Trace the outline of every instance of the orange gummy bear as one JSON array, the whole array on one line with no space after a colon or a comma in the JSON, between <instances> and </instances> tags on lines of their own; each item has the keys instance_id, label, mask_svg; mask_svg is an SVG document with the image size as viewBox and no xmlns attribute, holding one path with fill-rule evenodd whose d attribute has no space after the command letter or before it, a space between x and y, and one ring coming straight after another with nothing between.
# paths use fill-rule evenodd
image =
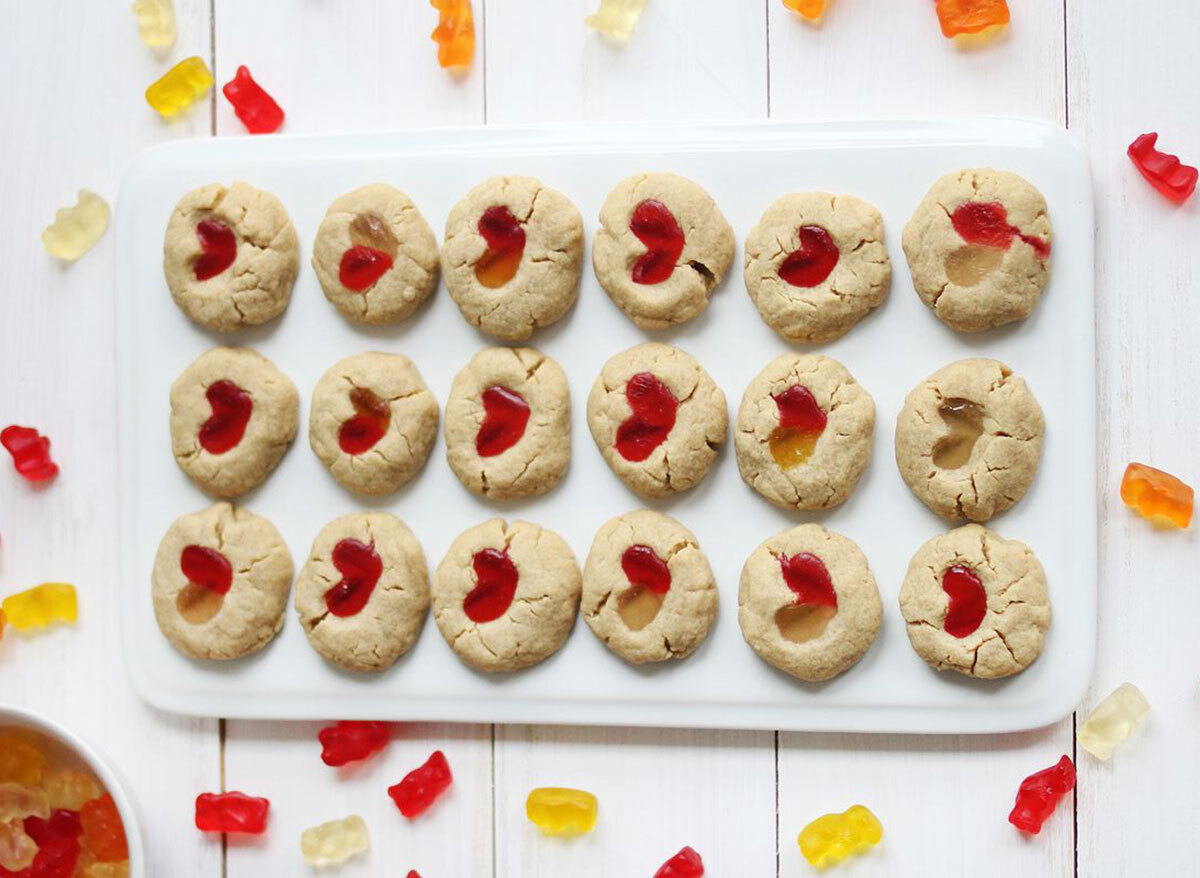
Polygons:
<instances>
[{"instance_id":1,"label":"orange gummy bear","mask_svg":"<svg viewBox=\"0 0 1200 878\"><path fill-rule=\"evenodd\" d=\"M439 11L439 23L431 35L432 39L438 43L438 62L442 68L469 67L472 60L475 43L475 38L470 0L430 0L432 6Z\"/></svg>"},{"instance_id":2,"label":"orange gummy bear","mask_svg":"<svg viewBox=\"0 0 1200 878\"><path fill-rule=\"evenodd\" d=\"M1140 463L1130 463L1125 471L1120 488L1121 498L1126 505L1135 509L1144 518L1167 523L1179 528L1185 528L1189 526L1193 510L1194 492L1191 487L1171 474Z\"/></svg>"},{"instance_id":3,"label":"orange gummy bear","mask_svg":"<svg viewBox=\"0 0 1200 878\"><path fill-rule=\"evenodd\" d=\"M826 0L782 0L785 7L794 11L805 18L811 21L818 21L821 17L824 11Z\"/></svg>"},{"instance_id":4,"label":"orange gummy bear","mask_svg":"<svg viewBox=\"0 0 1200 878\"><path fill-rule=\"evenodd\" d=\"M936 10L943 35L948 39L965 34L975 34L996 26L1007 25L1011 19L1006 0L936 0Z\"/></svg>"}]
</instances>

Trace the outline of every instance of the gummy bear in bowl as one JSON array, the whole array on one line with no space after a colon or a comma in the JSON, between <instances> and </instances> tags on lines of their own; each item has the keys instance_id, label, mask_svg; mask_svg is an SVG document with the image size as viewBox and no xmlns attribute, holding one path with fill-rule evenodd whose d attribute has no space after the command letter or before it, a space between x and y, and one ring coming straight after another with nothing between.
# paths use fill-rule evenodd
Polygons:
<instances>
[{"instance_id":1,"label":"gummy bear in bowl","mask_svg":"<svg viewBox=\"0 0 1200 878\"><path fill-rule=\"evenodd\" d=\"M146 875L143 848L132 801L111 768L86 744L60 725L17 707L0 707L0 834L7 843L0 845L0 874L43 875L121 876L142 878Z\"/></svg>"}]
</instances>

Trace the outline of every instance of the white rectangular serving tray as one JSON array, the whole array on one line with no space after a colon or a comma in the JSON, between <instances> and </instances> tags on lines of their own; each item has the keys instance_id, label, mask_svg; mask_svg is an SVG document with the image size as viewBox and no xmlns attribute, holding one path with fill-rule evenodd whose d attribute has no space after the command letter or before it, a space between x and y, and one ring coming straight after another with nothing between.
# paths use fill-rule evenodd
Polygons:
<instances>
[{"instance_id":1,"label":"white rectangular serving tray","mask_svg":"<svg viewBox=\"0 0 1200 878\"><path fill-rule=\"evenodd\" d=\"M1006 732L1049 724L1071 712L1089 681L1095 650L1096 540L1093 213L1087 158L1064 130L1037 122L998 119L791 124L588 125L547 128L484 128L338 136L233 138L174 143L142 153L124 178L116 216L123 632L126 657L137 691L158 708L187 714L264 718L365 718L937 733ZM600 523L642 504L607 469L590 436L583 413L587 392L607 357L652 337L693 353L726 393L732 418L749 379L788 346L765 325L743 290L740 243L768 204L783 193L809 190L854 193L882 210L894 276L888 301L842 339L813 349L842 361L877 402L873 460L850 501L826 514L786 514L765 502L741 481L730 442L701 486L670 501L650 503L693 529L712 564L721 597L718 621L702 647L684 662L637 668L609 653L580 620L562 651L536 667L507 676L476 673L457 661L430 619L412 651L384 674L355 676L328 665L310 648L291 607L277 640L256 656L224 664L188 661L159 633L150 604L150 574L157 544L172 520L212 502L177 469L170 450L168 390L176 375L204 350L222 343L254 346L294 380L301 394L301 432L274 475L241 502L279 527L299 569L319 528L335 517L364 508L390 510L411 525L433 569L458 533L491 516L529 519L560 532L582 563ZM318 376L340 357L367 350L401 352L412 358L443 407L455 372L490 341L465 323L442 286L418 313L401 325L366 329L348 324L325 299L310 266L311 241L327 206L337 195L369 182L386 181L408 192L439 237L450 207L474 184L493 174L531 174L571 198L583 214L589 245L578 304L567 317L528 342L561 362L572 393L572 461L564 482L546 496L525 502L487 503L464 490L446 464L441 436L426 467L411 483L386 499L359 498L338 487L307 446L308 401ZM931 670L911 651L896 598L909 558L923 542L947 527L910 494L893 463L893 428L905 394L927 374L956 359L973 356L998 357L1027 379L1047 415L1044 457L1033 488L1017 506L990 523L1000 534L1030 543L1046 568L1054 615L1044 654L1027 672L1006 681L982 682ZM932 181L949 170L988 165L1019 172L1045 193L1055 230L1052 278L1040 307L1022 324L973 336L950 331L917 299L900 246L901 230ZM737 579L746 556L766 536L804 520L819 522L860 544L878 580L886 612L878 640L859 665L824 685L803 684L763 663L743 641L737 620ZM703 316L671 332L640 331L609 301L590 269L590 242L602 200L618 179L641 170L670 170L694 179L710 192L736 231L739 247L731 270ZM162 234L176 199L199 184L240 179L278 194L299 231L302 266L288 311L270 325L221 338L192 324L173 304L162 275Z\"/></svg>"}]
</instances>

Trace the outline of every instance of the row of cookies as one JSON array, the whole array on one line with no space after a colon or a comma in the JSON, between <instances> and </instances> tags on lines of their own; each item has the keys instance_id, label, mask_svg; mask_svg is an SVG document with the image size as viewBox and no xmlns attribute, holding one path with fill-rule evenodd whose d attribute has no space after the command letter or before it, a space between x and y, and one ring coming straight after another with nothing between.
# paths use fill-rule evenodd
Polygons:
<instances>
[{"instance_id":1,"label":"row of cookies","mask_svg":"<svg viewBox=\"0 0 1200 878\"><path fill-rule=\"evenodd\" d=\"M900 472L915 495L933 511L950 520L985 521L1019 501L1032 483L1040 460L1045 418L1026 383L998 360L967 359L939 369L910 392L896 422L895 453ZM875 422L875 402L842 364L826 356L785 354L771 361L747 386L737 415L734 443L740 474L760 495L784 509L826 509L847 500L870 460ZM728 421L725 395L695 359L677 347L646 342L609 358L593 385L587 401L587 422L597 446L612 471L640 497L660 497L689 489L704 479L727 437ZM570 399L565 374L554 360L531 348L487 348L477 353L454 379L446 409L445 443L448 463L463 485L478 495L500 500L534 496L550 491L566 471L570 456ZM215 348L199 356L172 385L170 423L173 453L181 469L209 494L233 499L262 482L279 462L298 430L298 397L293 383L265 358L248 348ZM436 438L440 409L415 366L403 355L372 352L347 357L329 368L314 388L309 424L310 447L336 480L351 491L371 495L389 494L414 476L426 462Z\"/></svg>"},{"instance_id":2,"label":"row of cookies","mask_svg":"<svg viewBox=\"0 0 1200 878\"><path fill-rule=\"evenodd\" d=\"M598 530L581 574L569 545L556 533L527 522L492 519L457 536L430 581L422 548L408 527L393 515L377 512L347 515L331 522L319 532L295 585L294 608L312 647L331 663L351 671L376 672L388 668L416 642L431 603L440 634L461 661L482 671L513 671L542 662L565 644L580 609L592 633L611 651L634 664L686 658L705 640L717 616L718 594L712 571L694 535L674 518L643 509L611 519ZM932 538L913 557L898 598L912 647L931 666L982 678L1006 677L1026 669L1040 654L1051 615L1044 572L1029 547L972 524ZM234 659L259 651L280 631L294 571L290 555L273 524L245 510L222 502L174 521L160 543L152 575L152 601L160 630L181 653L199 659ZM858 662L874 642L883 619L880 596L865 556L853 541L813 523L785 530L760 543L744 564L738 590L739 623L746 641L766 662L806 682L831 679Z\"/></svg>"},{"instance_id":3,"label":"row of cookies","mask_svg":"<svg viewBox=\"0 0 1200 878\"><path fill-rule=\"evenodd\" d=\"M442 248L410 197L392 186L375 182L334 199L316 233L311 263L327 299L354 323L392 323L409 317L437 286L439 271L466 321L502 341L517 342L566 315L577 298L583 259L583 222L570 199L530 177L497 175L475 186L448 214ZM943 176L927 193L904 230L903 244L916 292L943 322L960 331L978 331L1022 319L1035 307L1048 280L1052 231L1045 200L1031 184L1015 174L991 169L967 169ZM813 192L785 195L770 205L745 240L744 286L766 322L789 342L826 342L841 336L887 297L891 272L880 211L855 196ZM692 319L703 311L734 257L735 234L710 195L696 183L671 173L638 173L619 182L604 201L592 250L594 275L616 305L643 329L660 329ZM164 273L174 301L193 321L223 333L272 320L286 309L299 268L299 243L288 214L276 196L238 181L229 187L213 183L187 193L173 209L164 238Z\"/></svg>"}]
</instances>

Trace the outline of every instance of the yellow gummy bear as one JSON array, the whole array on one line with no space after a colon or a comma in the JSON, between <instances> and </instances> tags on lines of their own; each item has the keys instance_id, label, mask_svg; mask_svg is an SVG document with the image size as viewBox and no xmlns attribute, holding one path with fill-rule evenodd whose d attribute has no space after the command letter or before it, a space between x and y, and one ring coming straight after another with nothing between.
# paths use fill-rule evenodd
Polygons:
<instances>
[{"instance_id":1,"label":"yellow gummy bear","mask_svg":"<svg viewBox=\"0 0 1200 878\"><path fill-rule=\"evenodd\" d=\"M38 749L23 741L12 737L1 737L0 742L0 782L12 782L29 786L38 784L42 777L42 771L46 761L45 757Z\"/></svg>"},{"instance_id":2,"label":"yellow gummy bear","mask_svg":"<svg viewBox=\"0 0 1200 878\"><path fill-rule=\"evenodd\" d=\"M882 825L872 812L863 805L854 805L844 812L826 814L814 820L802 829L797 840L802 854L809 863L818 867L829 866L872 847L881 840L883 832Z\"/></svg>"},{"instance_id":3,"label":"yellow gummy bear","mask_svg":"<svg viewBox=\"0 0 1200 878\"><path fill-rule=\"evenodd\" d=\"M154 48L164 48L172 45L176 38L176 25L172 0L135 0L131 8L137 19L139 37L145 45Z\"/></svg>"},{"instance_id":4,"label":"yellow gummy bear","mask_svg":"<svg viewBox=\"0 0 1200 878\"><path fill-rule=\"evenodd\" d=\"M44 773L41 782L41 787L46 794L51 808L79 811L85 803L101 796L103 792L94 778L82 772L71 769L64 768Z\"/></svg>"},{"instance_id":5,"label":"yellow gummy bear","mask_svg":"<svg viewBox=\"0 0 1200 878\"><path fill-rule=\"evenodd\" d=\"M34 787L13 783L0 783L0 823L7 823L15 819L23 819L29 816L34 816L44 819L49 816L50 811L46 794L41 790Z\"/></svg>"},{"instance_id":6,"label":"yellow gummy bear","mask_svg":"<svg viewBox=\"0 0 1200 878\"><path fill-rule=\"evenodd\" d=\"M545 833L556 835L575 835L589 832L595 826L598 812L598 803L595 796L585 791L567 788L536 788L529 793L526 803L527 818Z\"/></svg>"},{"instance_id":7,"label":"yellow gummy bear","mask_svg":"<svg viewBox=\"0 0 1200 878\"><path fill-rule=\"evenodd\" d=\"M77 600L74 586L66 583L46 583L5 598L0 606L12 626L21 631L45 627L57 621L73 624L77 619Z\"/></svg>"},{"instance_id":8,"label":"yellow gummy bear","mask_svg":"<svg viewBox=\"0 0 1200 878\"><path fill-rule=\"evenodd\" d=\"M815 22L819 21L822 16L826 4L826 0L782 0L785 7L794 11L809 21Z\"/></svg>"},{"instance_id":9,"label":"yellow gummy bear","mask_svg":"<svg viewBox=\"0 0 1200 878\"><path fill-rule=\"evenodd\" d=\"M51 256L68 261L76 260L93 247L106 230L109 221L110 207L104 199L89 190L81 189L78 194L78 203L73 206L61 208L56 212L54 222L43 231L41 237L45 249Z\"/></svg>"},{"instance_id":10,"label":"yellow gummy bear","mask_svg":"<svg viewBox=\"0 0 1200 878\"><path fill-rule=\"evenodd\" d=\"M343 819L330 821L304 830L301 835L300 846L304 861L310 865L321 866L338 864L368 849L369 845L368 829L362 817L358 815L352 815Z\"/></svg>"},{"instance_id":11,"label":"yellow gummy bear","mask_svg":"<svg viewBox=\"0 0 1200 878\"><path fill-rule=\"evenodd\" d=\"M147 88L145 95L148 104L162 116L167 117L173 116L191 104L213 85L214 79L205 62L199 56L193 56L183 60L173 67L157 81Z\"/></svg>"},{"instance_id":12,"label":"yellow gummy bear","mask_svg":"<svg viewBox=\"0 0 1200 878\"><path fill-rule=\"evenodd\" d=\"M601 0L601 5L595 13L585 19L585 24L590 28L621 41L628 40L632 33L642 14L646 0Z\"/></svg>"},{"instance_id":13,"label":"yellow gummy bear","mask_svg":"<svg viewBox=\"0 0 1200 878\"><path fill-rule=\"evenodd\" d=\"M1097 705L1077 731L1077 739L1080 746L1098 759L1105 760L1110 759L1117 745L1126 740L1142 721L1150 707L1142 692L1130 683L1124 683Z\"/></svg>"}]
</instances>

